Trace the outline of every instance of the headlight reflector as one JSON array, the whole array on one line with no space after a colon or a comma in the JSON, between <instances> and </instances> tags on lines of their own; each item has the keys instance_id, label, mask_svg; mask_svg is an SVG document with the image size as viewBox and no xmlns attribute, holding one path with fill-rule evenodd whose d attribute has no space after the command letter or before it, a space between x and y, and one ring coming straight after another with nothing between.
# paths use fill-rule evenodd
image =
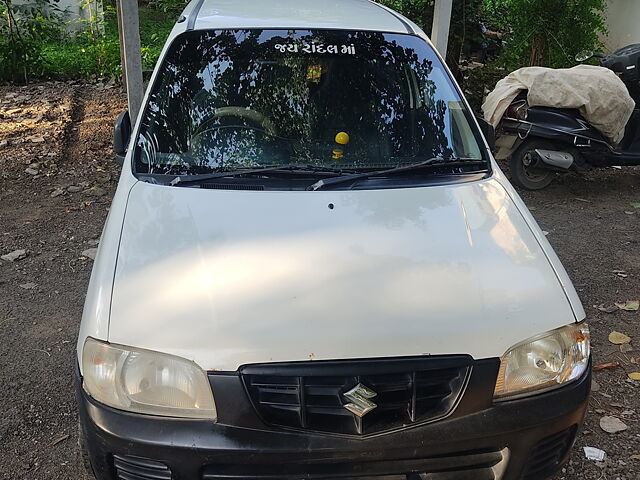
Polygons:
<instances>
[{"instance_id":1,"label":"headlight reflector","mask_svg":"<svg viewBox=\"0 0 640 480\"><path fill-rule=\"evenodd\" d=\"M89 337L84 344L82 360L83 372L83 386L86 392L100 402L115 408L145 414L178 417L216 419L216 410L210 385L206 375L195 363L182 358L157 352L101 342Z\"/></svg>"},{"instance_id":2,"label":"headlight reflector","mask_svg":"<svg viewBox=\"0 0 640 480\"><path fill-rule=\"evenodd\" d=\"M518 396L550 389L572 381L582 376L588 366L590 354L590 342L589 329L587 323L566 326L546 333L520 343L507 351L502 358L494 395L498 398Z\"/></svg>"}]
</instances>

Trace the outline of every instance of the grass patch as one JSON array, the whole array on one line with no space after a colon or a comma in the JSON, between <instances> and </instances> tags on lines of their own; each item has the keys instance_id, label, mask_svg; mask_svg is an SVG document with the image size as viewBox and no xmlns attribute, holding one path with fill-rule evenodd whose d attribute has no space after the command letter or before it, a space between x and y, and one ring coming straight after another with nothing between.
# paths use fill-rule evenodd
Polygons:
<instances>
[{"instance_id":1,"label":"grass patch","mask_svg":"<svg viewBox=\"0 0 640 480\"><path fill-rule=\"evenodd\" d=\"M97 76L108 76L119 77L121 72L119 44L116 15L114 9L109 9L105 14L105 35L93 38L84 34L43 44L41 52L42 66L42 77L61 78L87 78ZM143 69L148 70L153 69L165 42L175 22L172 16L163 12L146 8L140 8L140 28Z\"/></svg>"}]
</instances>

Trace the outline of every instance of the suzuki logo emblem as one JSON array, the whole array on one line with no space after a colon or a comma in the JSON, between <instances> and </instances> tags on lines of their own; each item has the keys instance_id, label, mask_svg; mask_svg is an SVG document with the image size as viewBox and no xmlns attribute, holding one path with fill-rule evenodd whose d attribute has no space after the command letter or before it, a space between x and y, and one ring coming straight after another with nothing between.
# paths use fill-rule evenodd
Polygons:
<instances>
[{"instance_id":1,"label":"suzuki logo emblem","mask_svg":"<svg viewBox=\"0 0 640 480\"><path fill-rule=\"evenodd\" d=\"M345 398L351 402L344 405L345 408L357 416L361 418L369 412L378 407L377 405L369 399L376 397L377 393L362 384L358 383L354 388L343 394Z\"/></svg>"}]
</instances>

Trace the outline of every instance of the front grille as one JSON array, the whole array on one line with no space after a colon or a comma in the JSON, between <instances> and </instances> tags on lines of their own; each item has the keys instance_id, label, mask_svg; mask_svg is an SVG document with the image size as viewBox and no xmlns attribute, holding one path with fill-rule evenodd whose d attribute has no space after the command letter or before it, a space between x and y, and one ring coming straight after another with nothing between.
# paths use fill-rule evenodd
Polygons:
<instances>
[{"instance_id":1,"label":"front grille","mask_svg":"<svg viewBox=\"0 0 640 480\"><path fill-rule=\"evenodd\" d=\"M162 463L155 461L137 457L125 456L121 456L113 455L113 461L117 480L172 480L172 475L171 471L167 466Z\"/></svg>"},{"instance_id":2,"label":"front grille","mask_svg":"<svg viewBox=\"0 0 640 480\"><path fill-rule=\"evenodd\" d=\"M501 480L509 460L509 449L500 450L493 450L463 452L430 458L421 458L386 461L365 461L349 463L336 463L298 464L289 462L280 464L256 464L232 465L218 464L205 467L202 474L202 480L299 480L303 478L309 480Z\"/></svg>"},{"instance_id":3,"label":"front grille","mask_svg":"<svg viewBox=\"0 0 640 480\"><path fill-rule=\"evenodd\" d=\"M545 478L555 472L573 444L575 438L577 427L574 426L570 428L545 438L538 443L532 450L524 470L522 477L523 480L537 480Z\"/></svg>"},{"instance_id":4,"label":"front grille","mask_svg":"<svg viewBox=\"0 0 640 480\"><path fill-rule=\"evenodd\" d=\"M382 360L363 360L260 365L244 367L241 371L245 387L258 414L268 425L331 433L356 435L369 434L439 419L450 413L456 405L471 370L472 358L465 356L448 356ZM376 407L361 417L345 407L348 403L355 403L344 396L359 384L376 394L370 399Z\"/></svg>"}]
</instances>

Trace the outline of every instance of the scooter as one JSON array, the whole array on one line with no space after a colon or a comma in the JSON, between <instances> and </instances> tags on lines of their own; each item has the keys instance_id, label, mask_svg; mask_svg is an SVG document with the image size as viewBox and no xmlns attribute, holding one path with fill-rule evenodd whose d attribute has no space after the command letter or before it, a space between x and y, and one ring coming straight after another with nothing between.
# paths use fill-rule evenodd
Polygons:
<instances>
[{"instance_id":1,"label":"scooter","mask_svg":"<svg viewBox=\"0 0 640 480\"><path fill-rule=\"evenodd\" d=\"M577 171L582 172L594 167L629 166L640 165L640 77L640 44L634 44L618 50L607 56L590 52L582 52L576 56L576 61L583 62L594 57L600 58L600 65L613 71L621 78L637 105L626 126L624 139L615 147L597 130L584 119L577 109L566 109L542 107L531 107L527 104L525 92L518 96L509 107L496 131L496 159L510 159L511 178L513 183L527 190L539 190L549 186L557 172Z\"/></svg>"}]
</instances>

